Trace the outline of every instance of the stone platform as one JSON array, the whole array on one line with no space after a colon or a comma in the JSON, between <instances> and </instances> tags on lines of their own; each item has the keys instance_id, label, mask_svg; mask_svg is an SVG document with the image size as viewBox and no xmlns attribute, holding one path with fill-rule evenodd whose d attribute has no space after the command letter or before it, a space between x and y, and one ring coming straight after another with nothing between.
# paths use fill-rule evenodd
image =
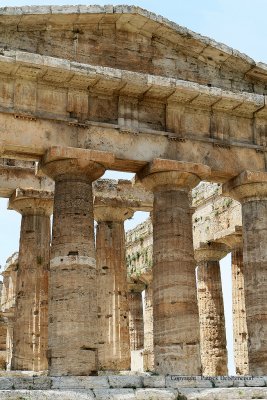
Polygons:
<instances>
[{"instance_id":1,"label":"stone platform","mask_svg":"<svg viewBox=\"0 0 267 400\"><path fill-rule=\"evenodd\" d=\"M21 373L11 372L0 375L0 399L7 400L87 400L91 399L98 400L191 400L218 400L251 399L267 399L267 377L198 377L186 377L171 375L164 376L143 374L133 375L118 375L88 376L74 377L70 376L56 377L49 377L45 375L35 375L27 373Z\"/></svg>"}]
</instances>

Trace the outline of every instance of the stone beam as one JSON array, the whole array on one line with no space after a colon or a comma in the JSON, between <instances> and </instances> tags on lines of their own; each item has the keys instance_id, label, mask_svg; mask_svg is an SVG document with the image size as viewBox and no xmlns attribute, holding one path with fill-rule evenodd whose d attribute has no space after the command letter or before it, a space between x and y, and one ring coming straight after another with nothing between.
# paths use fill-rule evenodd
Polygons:
<instances>
[{"instance_id":1,"label":"stone beam","mask_svg":"<svg viewBox=\"0 0 267 400\"><path fill-rule=\"evenodd\" d=\"M194 247L199 248L201 241L202 243L213 242L223 242L223 238L227 237L229 242L231 240L230 236L237 233L236 228L242 226L241 206L239 202L231 198L222 196L221 193L221 187L215 184L202 183L197 187L196 187L192 193L193 200L192 202L195 208L195 212L193 215L193 229Z\"/></svg>"},{"instance_id":2,"label":"stone beam","mask_svg":"<svg viewBox=\"0 0 267 400\"><path fill-rule=\"evenodd\" d=\"M201 163L204 159L206 165L210 166L211 170L210 180L224 181L235 176L246 169L261 171L265 171L265 160L264 153L258 152L259 148L254 145L241 144L237 146L222 147L213 139L208 138L201 140L188 137L186 141L173 140L168 132L149 131L136 134L129 131L122 132L118 126L99 123L91 123L83 127L73 124L68 120L57 121L41 118L32 121L28 118L22 119L16 118L11 114L0 113L0 140L3 144L2 151L2 157L21 158L32 160L39 160L47 149L58 144L60 130L60 140L62 145L85 148L89 147L93 150L114 152L115 156L114 162L110 164L109 169L131 172L137 172L156 157L168 159L178 158L185 162Z\"/></svg>"},{"instance_id":3,"label":"stone beam","mask_svg":"<svg viewBox=\"0 0 267 400\"><path fill-rule=\"evenodd\" d=\"M113 201L118 201L126 207L130 208L135 211L139 210L146 211L151 211L153 202L153 194L145 189L144 189L142 185L133 184L133 182L129 180L125 180L99 179L93 183L93 190L94 198L96 202L102 201L103 203Z\"/></svg>"},{"instance_id":4,"label":"stone beam","mask_svg":"<svg viewBox=\"0 0 267 400\"><path fill-rule=\"evenodd\" d=\"M35 174L35 164L34 162L0 158L0 197L10 197L17 188L40 190L54 192L54 182L49 178L40 174ZM111 200L120 202L129 207L134 211L140 210L145 211L152 211L153 195L142 187L141 185L133 184L133 182L129 180L122 180L100 179L93 183L93 194L96 201L102 201L104 203Z\"/></svg>"},{"instance_id":5,"label":"stone beam","mask_svg":"<svg viewBox=\"0 0 267 400\"><path fill-rule=\"evenodd\" d=\"M15 7L17 8L7 7L1 9L1 25L11 27L18 27L24 30L32 28L33 25L37 25L41 23L42 30L61 29L65 29L66 17L68 21L68 26L77 26L86 22L90 24L99 23L104 25L111 24L115 25L118 30L129 30L132 32L137 32L147 38L160 35L161 39L172 43L172 47L182 48L186 55L190 51L196 58L213 66L217 64L221 66L230 65L233 70L240 71L254 77L257 80L267 81L266 64L262 63L257 63L245 54L239 52L234 49L203 36L151 12L135 6L102 6L95 5L89 6L79 5L77 6L67 6Z\"/></svg>"},{"instance_id":6,"label":"stone beam","mask_svg":"<svg viewBox=\"0 0 267 400\"><path fill-rule=\"evenodd\" d=\"M54 188L54 184L49 178L45 177L40 177L35 174L35 162L17 160L13 159L6 159L2 158L0 161L0 197L9 198L12 194L16 188L20 187L27 188L31 188L37 190L52 191Z\"/></svg>"}]
</instances>

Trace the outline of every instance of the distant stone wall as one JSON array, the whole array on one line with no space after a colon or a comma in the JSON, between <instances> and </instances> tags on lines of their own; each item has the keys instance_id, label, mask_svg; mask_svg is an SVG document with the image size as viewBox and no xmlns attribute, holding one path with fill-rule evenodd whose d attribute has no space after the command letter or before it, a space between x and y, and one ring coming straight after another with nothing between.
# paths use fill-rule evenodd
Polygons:
<instances>
[{"instance_id":1,"label":"distant stone wall","mask_svg":"<svg viewBox=\"0 0 267 400\"><path fill-rule=\"evenodd\" d=\"M126 258L128 274L136 279L138 279L140 276L150 272L152 268L153 243L151 218L149 217L146 221L140 224L135 228L131 230L126 233Z\"/></svg>"}]
</instances>

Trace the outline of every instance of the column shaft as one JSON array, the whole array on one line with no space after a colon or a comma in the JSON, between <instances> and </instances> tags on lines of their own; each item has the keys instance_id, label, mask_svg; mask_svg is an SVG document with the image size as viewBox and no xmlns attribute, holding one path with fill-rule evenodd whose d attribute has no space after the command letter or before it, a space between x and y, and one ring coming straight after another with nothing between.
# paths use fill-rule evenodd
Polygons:
<instances>
[{"instance_id":1,"label":"column shaft","mask_svg":"<svg viewBox=\"0 0 267 400\"><path fill-rule=\"evenodd\" d=\"M97 226L96 240L98 304L99 342L98 348L99 368L106 370L126 370L130 369L130 349L129 326L129 307L127 293L127 275L125 257L125 242L124 221L100 221Z\"/></svg>"},{"instance_id":2,"label":"column shaft","mask_svg":"<svg viewBox=\"0 0 267 400\"><path fill-rule=\"evenodd\" d=\"M129 294L129 320L130 342L130 346L131 350L139 350L144 348L144 330L143 309L142 296L142 292L135 291L131 291Z\"/></svg>"},{"instance_id":3,"label":"column shaft","mask_svg":"<svg viewBox=\"0 0 267 400\"><path fill-rule=\"evenodd\" d=\"M92 185L89 180L69 175L55 181L53 233L50 268L49 305L49 371L51 375L76 375L93 374L97 367L96 325L97 321L96 298L96 276L94 238L93 213Z\"/></svg>"},{"instance_id":4,"label":"column shaft","mask_svg":"<svg viewBox=\"0 0 267 400\"><path fill-rule=\"evenodd\" d=\"M150 284L145 288L144 305L144 371L154 371L154 354L153 331L153 294L152 285Z\"/></svg>"},{"instance_id":5,"label":"column shaft","mask_svg":"<svg viewBox=\"0 0 267 400\"><path fill-rule=\"evenodd\" d=\"M6 368L6 363L7 353L6 344L7 330L7 326L6 321L2 316L0 319L0 370L5 370Z\"/></svg>"},{"instance_id":6,"label":"column shaft","mask_svg":"<svg viewBox=\"0 0 267 400\"><path fill-rule=\"evenodd\" d=\"M201 359L202 363L202 374L206 376L214 376L227 375L227 360L226 337L223 300L219 261L202 261L197 268L198 290L198 300L200 324Z\"/></svg>"},{"instance_id":7,"label":"column shaft","mask_svg":"<svg viewBox=\"0 0 267 400\"><path fill-rule=\"evenodd\" d=\"M246 202L242 204L243 234L244 279L245 287L245 295L248 335L249 367L250 373L254 375L265 375L267 372L267 282L267 259L266 255L267 243L267 199Z\"/></svg>"},{"instance_id":8,"label":"column shaft","mask_svg":"<svg viewBox=\"0 0 267 400\"><path fill-rule=\"evenodd\" d=\"M192 231L192 218L187 191L178 190L155 191L154 196L153 225L153 296L154 318L154 341L155 369L159 372L192 375L200 375L199 330L199 325L196 286Z\"/></svg>"},{"instance_id":9,"label":"column shaft","mask_svg":"<svg viewBox=\"0 0 267 400\"><path fill-rule=\"evenodd\" d=\"M13 345L14 327L14 318L10 317L8 317L7 322L7 327L6 346L6 366L7 370L11 370L12 365L13 351Z\"/></svg>"},{"instance_id":10,"label":"column shaft","mask_svg":"<svg viewBox=\"0 0 267 400\"><path fill-rule=\"evenodd\" d=\"M48 344L49 374L53 376L68 375L95 375L98 368L97 361L97 307L96 274L92 186L92 182L100 177L106 171L101 162L110 165L114 160L114 156L108 153L76 148L55 146L49 149L43 158L40 167L45 174L55 180L54 209L51 254L49 282L49 309Z\"/></svg>"},{"instance_id":11,"label":"column shaft","mask_svg":"<svg viewBox=\"0 0 267 400\"><path fill-rule=\"evenodd\" d=\"M246 318L245 293L244 290L244 278L243 255L243 251L242 247L235 247L232 252L232 290L233 322L234 348L234 355L236 370L237 375L248 375L249 371L248 368L248 336Z\"/></svg>"},{"instance_id":12,"label":"column shaft","mask_svg":"<svg viewBox=\"0 0 267 400\"><path fill-rule=\"evenodd\" d=\"M223 190L224 194L232 197L241 202L242 206L243 240L244 285L245 289L246 315L248 334L248 352L249 374L258 376L267 374L267 272L267 172L259 172L243 171L241 174L223 185Z\"/></svg>"},{"instance_id":13,"label":"column shaft","mask_svg":"<svg viewBox=\"0 0 267 400\"><path fill-rule=\"evenodd\" d=\"M14 336L12 364L12 369L21 370L33 370L38 371L47 369L47 325L48 321L47 317L48 291L48 270L50 254L50 217L47 215L41 215L28 214L22 215L19 253L16 295L17 300L15 313L14 326Z\"/></svg>"}]
</instances>

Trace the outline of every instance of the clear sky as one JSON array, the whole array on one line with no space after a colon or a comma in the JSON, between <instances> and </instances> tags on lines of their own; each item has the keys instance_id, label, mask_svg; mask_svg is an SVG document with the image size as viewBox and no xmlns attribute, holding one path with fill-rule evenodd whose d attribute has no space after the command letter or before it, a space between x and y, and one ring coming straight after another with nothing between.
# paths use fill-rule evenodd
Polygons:
<instances>
[{"instance_id":1,"label":"clear sky","mask_svg":"<svg viewBox=\"0 0 267 400\"><path fill-rule=\"evenodd\" d=\"M267 0L163 0L148 0L96 1L70 0L66 1L42 0L1 0L0 7L11 6L36 5L93 4L105 5L110 3L136 5L162 15L173 21L194 31L228 45L245 53L257 61L267 62L266 18L267 14ZM18 249L20 216L12 211L6 211L6 200L0 200L0 224L2 228L0 232L1 251L0 256L0 264L4 265L6 258ZM228 255L221 264L224 295L226 313L227 339L230 352L230 373L233 373L233 362L231 328L232 324L231 317L231 293L230 256ZM144 214L137 214L134 219L127 223L128 229L144 218ZM108 173L105 177L118 177L118 174Z\"/></svg>"}]
</instances>

